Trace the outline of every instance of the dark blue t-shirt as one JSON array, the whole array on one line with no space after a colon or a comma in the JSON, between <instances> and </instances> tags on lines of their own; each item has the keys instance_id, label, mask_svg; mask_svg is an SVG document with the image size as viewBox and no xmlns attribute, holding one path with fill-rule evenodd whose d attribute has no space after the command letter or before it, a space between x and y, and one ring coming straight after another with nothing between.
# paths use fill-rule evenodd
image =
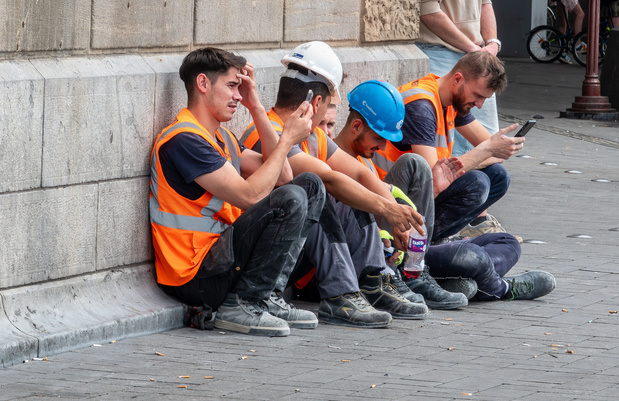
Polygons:
<instances>
[{"instance_id":1,"label":"dark blue t-shirt","mask_svg":"<svg viewBox=\"0 0 619 401\"><path fill-rule=\"evenodd\" d=\"M437 117L434 106L431 101L424 99L421 99L410 102L405 105L405 119L402 127L403 139L397 143L393 143L396 148L402 151L409 151L411 145L422 145L436 147L437 136L436 132L437 128ZM470 113L466 115L456 115L454 122L456 128L466 125L475 120L475 117Z\"/></svg>"},{"instance_id":2,"label":"dark blue t-shirt","mask_svg":"<svg viewBox=\"0 0 619 401\"><path fill-rule=\"evenodd\" d=\"M219 153L211 144L197 134L191 133L180 133L160 147L159 155L161 166L165 179L174 190L180 195L186 198L193 200L197 199L205 193L205 189L194 181L199 176L216 171L226 163L226 158ZM226 146L217 139L219 145L223 148ZM241 145L240 146L242 152L245 148Z\"/></svg>"}]
</instances>

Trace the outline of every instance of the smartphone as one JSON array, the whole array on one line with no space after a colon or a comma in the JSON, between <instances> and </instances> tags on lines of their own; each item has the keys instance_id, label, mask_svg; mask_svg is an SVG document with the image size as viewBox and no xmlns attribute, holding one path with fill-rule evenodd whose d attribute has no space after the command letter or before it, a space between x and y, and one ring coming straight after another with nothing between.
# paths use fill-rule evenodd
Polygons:
<instances>
[{"instance_id":1,"label":"smartphone","mask_svg":"<svg viewBox=\"0 0 619 401\"><path fill-rule=\"evenodd\" d=\"M516 134L514 137L524 137L532 127L536 124L536 120L528 120L523 126Z\"/></svg>"},{"instance_id":2,"label":"smartphone","mask_svg":"<svg viewBox=\"0 0 619 401\"><path fill-rule=\"evenodd\" d=\"M305 114L306 114L309 109L310 105L311 106L311 102L313 98L313 91L310 89L307 94L305 101L306 101L309 103L310 103L306 109L301 115L302 118Z\"/></svg>"}]
</instances>

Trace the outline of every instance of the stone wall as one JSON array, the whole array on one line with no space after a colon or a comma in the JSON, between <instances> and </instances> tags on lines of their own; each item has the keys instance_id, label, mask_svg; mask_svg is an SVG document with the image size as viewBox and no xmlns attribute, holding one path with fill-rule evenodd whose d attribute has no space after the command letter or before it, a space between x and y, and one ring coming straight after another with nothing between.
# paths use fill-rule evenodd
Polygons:
<instances>
[{"instance_id":1,"label":"stone wall","mask_svg":"<svg viewBox=\"0 0 619 401\"><path fill-rule=\"evenodd\" d=\"M183 307L159 293L149 272L153 259L148 219L149 156L155 136L185 104L185 91L177 73L183 56L193 48L208 45L236 50L255 65L261 99L267 108L273 105L282 68L279 59L297 44L314 39L330 42L344 65L343 95L365 79L383 79L399 85L421 76L427 72L427 59L412 43L418 32L417 1L319 0L312 2L293 0L240 0L225 2L210 0L0 0L5 19L0 31L0 142L2 146L0 185L0 287L0 361L3 365L99 341L178 327ZM250 121L248 113L242 109L228 127L239 134ZM131 290L150 289L146 301L140 297L132 298ZM338 121L342 124L347 108L345 96ZM118 307L102 306L103 298ZM71 317L85 324L70 325Z\"/></svg>"}]
</instances>

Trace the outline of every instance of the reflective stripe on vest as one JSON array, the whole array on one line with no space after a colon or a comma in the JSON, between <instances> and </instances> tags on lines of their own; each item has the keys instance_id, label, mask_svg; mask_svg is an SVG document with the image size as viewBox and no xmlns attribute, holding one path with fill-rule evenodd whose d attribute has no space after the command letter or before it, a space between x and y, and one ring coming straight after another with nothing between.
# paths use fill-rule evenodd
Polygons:
<instances>
[{"instance_id":1,"label":"reflective stripe on vest","mask_svg":"<svg viewBox=\"0 0 619 401\"><path fill-rule=\"evenodd\" d=\"M357 160L367 167L378 177L378 174L375 166L372 160L368 159L358 155L357 158Z\"/></svg>"},{"instance_id":2,"label":"reflective stripe on vest","mask_svg":"<svg viewBox=\"0 0 619 401\"><path fill-rule=\"evenodd\" d=\"M213 215L221 210L224 204L224 201L214 196L210 199L209 203L202 208L201 217L193 216L187 216L161 211L158 199L157 152L153 152L151 163L151 190L152 196L150 200L150 211L151 221L157 224L166 227L194 231L213 233L220 233L228 226L220 221L213 219ZM189 129L204 132L199 126L188 122L175 124L166 130L159 138L154 148L171 133L178 130ZM218 129L217 133L224 139L227 149L233 148L238 148L228 131L224 129L225 135ZM229 152L223 152L223 156L228 156L232 164L239 174L241 159L238 153L229 154Z\"/></svg>"}]
</instances>

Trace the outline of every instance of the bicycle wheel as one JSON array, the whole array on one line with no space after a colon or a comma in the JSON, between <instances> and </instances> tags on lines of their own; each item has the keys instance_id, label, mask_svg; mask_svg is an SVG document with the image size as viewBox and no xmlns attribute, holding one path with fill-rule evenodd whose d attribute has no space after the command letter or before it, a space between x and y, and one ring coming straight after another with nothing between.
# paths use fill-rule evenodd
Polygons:
<instances>
[{"instance_id":1,"label":"bicycle wheel","mask_svg":"<svg viewBox=\"0 0 619 401\"><path fill-rule=\"evenodd\" d=\"M588 39L588 35L586 31L583 31L576 36L574 42L575 44L572 50L575 59L581 66L586 66L587 61ZM605 39L600 35L598 44L598 65L601 65L603 62L607 48L607 39Z\"/></svg>"},{"instance_id":2,"label":"bicycle wheel","mask_svg":"<svg viewBox=\"0 0 619 401\"><path fill-rule=\"evenodd\" d=\"M551 63L555 61L560 57L563 48L565 48L564 41L560 32L549 26L540 26L535 28L531 31L527 40L527 50L532 59L541 63Z\"/></svg>"}]
</instances>

